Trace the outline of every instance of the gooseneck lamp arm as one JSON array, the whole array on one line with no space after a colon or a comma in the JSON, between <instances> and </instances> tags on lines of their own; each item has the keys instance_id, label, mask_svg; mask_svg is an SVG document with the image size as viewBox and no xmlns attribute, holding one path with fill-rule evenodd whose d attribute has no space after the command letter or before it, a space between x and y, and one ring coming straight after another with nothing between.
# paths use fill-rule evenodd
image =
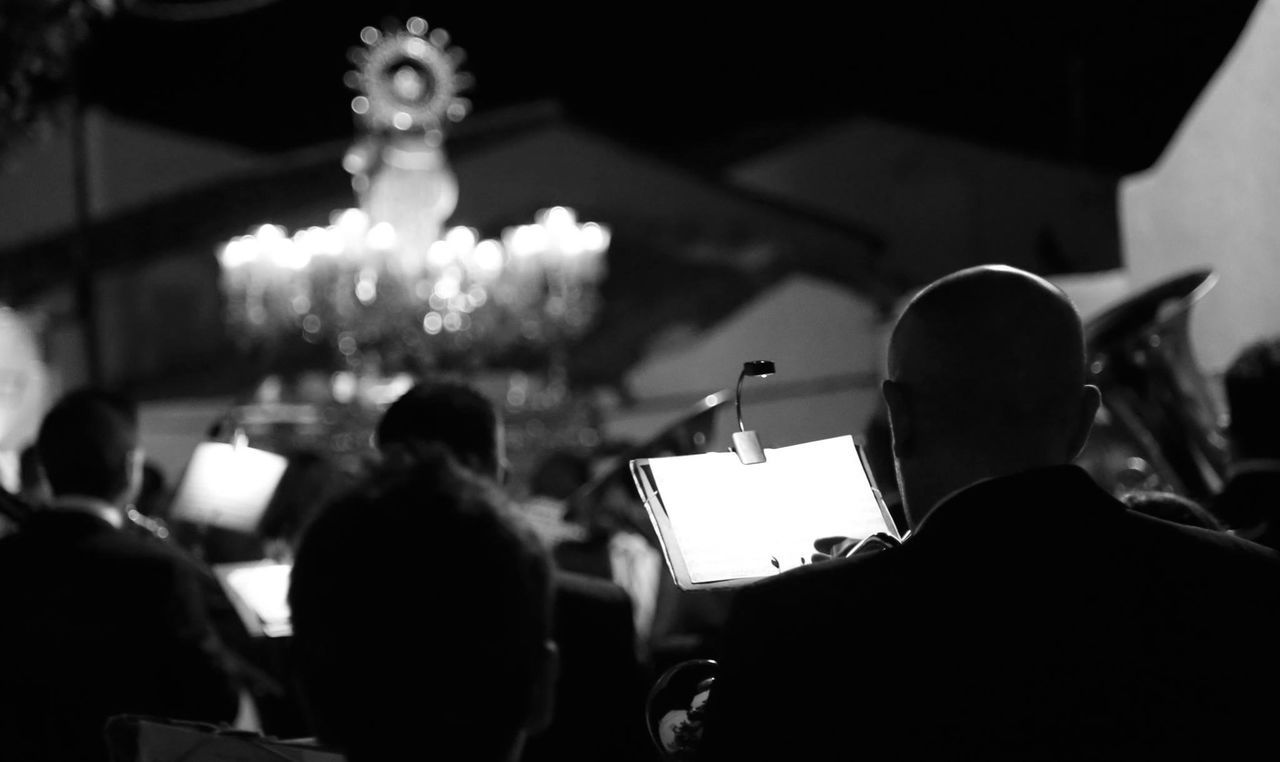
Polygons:
<instances>
[{"instance_id":1,"label":"gooseneck lamp arm","mask_svg":"<svg viewBox=\"0 0 1280 762\"><path fill-rule=\"evenodd\" d=\"M766 460L757 435L754 431L747 431L742 416L742 388L745 378L749 376L764 378L777 373L773 361L758 360L745 362L737 382L736 407L739 430L732 435L733 448L744 465L760 463Z\"/></svg>"},{"instance_id":2,"label":"gooseneck lamp arm","mask_svg":"<svg viewBox=\"0 0 1280 762\"><path fill-rule=\"evenodd\" d=\"M742 393L743 383L746 377L751 376L764 378L777 372L773 361L749 361L744 364L737 381L736 396L736 410L740 431L746 431L742 415Z\"/></svg>"}]
</instances>

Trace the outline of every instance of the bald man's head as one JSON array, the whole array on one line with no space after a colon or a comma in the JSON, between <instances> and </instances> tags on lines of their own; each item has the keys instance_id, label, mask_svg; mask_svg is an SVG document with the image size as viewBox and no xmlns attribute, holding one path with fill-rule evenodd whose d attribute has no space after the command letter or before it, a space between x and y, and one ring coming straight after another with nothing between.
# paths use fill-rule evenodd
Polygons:
<instances>
[{"instance_id":1,"label":"bald man's head","mask_svg":"<svg viewBox=\"0 0 1280 762\"><path fill-rule=\"evenodd\" d=\"M1073 305L1061 290L1036 275L1010 267L989 265L961 270L932 283L913 298L895 326L890 342L885 392L894 425L895 453L900 459L923 458L933 472L950 467L949 481L994 476L1034 466L1065 462L1075 455L1083 441L1096 403L1096 390L1086 387L1082 323Z\"/></svg>"},{"instance_id":2,"label":"bald man's head","mask_svg":"<svg viewBox=\"0 0 1280 762\"><path fill-rule=\"evenodd\" d=\"M888 377L916 388L923 401L937 400L961 419L1000 420L1013 424L1033 417L1038 424L1084 384L1084 350L1082 325L1073 305L1057 287L1030 273L1002 266L984 266L963 270L940 279L921 291L910 303L894 329L889 350Z\"/></svg>"}]
</instances>

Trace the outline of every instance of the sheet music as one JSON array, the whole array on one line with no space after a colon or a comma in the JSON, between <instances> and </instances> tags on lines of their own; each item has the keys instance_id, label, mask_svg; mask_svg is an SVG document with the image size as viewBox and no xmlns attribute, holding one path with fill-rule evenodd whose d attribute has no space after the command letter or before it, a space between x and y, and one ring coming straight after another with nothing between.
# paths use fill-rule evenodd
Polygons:
<instances>
[{"instance_id":1,"label":"sheet music","mask_svg":"<svg viewBox=\"0 0 1280 762\"><path fill-rule=\"evenodd\" d=\"M768 576L809 563L814 540L828 536L865 537L877 532L897 533L887 524L851 436L846 436L765 450L766 462L744 466L733 452L657 458L647 460L678 549L693 583Z\"/></svg>"},{"instance_id":2,"label":"sheet music","mask_svg":"<svg viewBox=\"0 0 1280 762\"><path fill-rule=\"evenodd\" d=\"M267 562L216 565L215 570L222 578L226 587L247 608L241 615L252 615L255 621L247 623L252 631L260 628L263 634L273 638L292 635L291 614L288 604L289 582L292 564Z\"/></svg>"},{"instance_id":3,"label":"sheet music","mask_svg":"<svg viewBox=\"0 0 1280 762\"><path fill-rule=\"evenodd\" d=\"M678 456L650 460L650 465L682 556L693 580L703 582L744 577L757 577L775 573L768 511L754 496L752 487L761 481L758 474L753 479L734 453L711 453L706 455Z\"/></svg>"},{"instance_id":4,"label":"sheet music","mask_svg":"<svg viewBox=\"0 0 1280 762\"><path fill-rule=\"evenodd\" d=\"M250 533L256 528L288 465L287 459L281 455L249 447L215 442L203 442L196 446L174 498L171 515L176 518Z\"/></svg>"}]
</instances>

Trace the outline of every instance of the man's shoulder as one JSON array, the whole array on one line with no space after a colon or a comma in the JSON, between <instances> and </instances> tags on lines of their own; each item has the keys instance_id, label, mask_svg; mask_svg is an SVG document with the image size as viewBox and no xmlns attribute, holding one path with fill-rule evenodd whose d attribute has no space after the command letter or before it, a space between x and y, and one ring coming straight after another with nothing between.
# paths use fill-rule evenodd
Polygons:
<instances>
[{"instance_id":1,"label":"man's shoulder","mask_svg":"<svg viewBox=\"0 0 1280 762\"><path fill-rule=\"evenodd\" d=\"M1135 536L1141 538L1189 561L1199 559L1211 562L1231 561L1239 565L1254 567L1266 573L1280 574L1280 553L1263 545L1234 535L1227 532L1184 525L1129 510L1125 518Z\"/></svg>"},{"instance_id":2,"label":"man's shoulder","mask_svg":"<svg viewBox=\"0 0 1280 762\"><path fill-rule=\"evenodd\" d=\"M912 632L907 584L915 566L905 545L852 557L818 562L737 589L719 658L720 670L712 695L705 736L712 759L809 758L816 749L839 749L839 742L848 741L849 717L857 717L881 729L881 710L893 702L876 702L856 710L852 706L868 694L855 683L848 690L832 689L851 674L875 687L890 675L898 662L895 652Z\"/></svg>"},{"instance_id":3,"label":"man's shoulder","mask_svg":"<svg viewBox=\"0 0 1280 762\"><path fill-rule=\"evenodd\" d=\"M162 540L152 537L144 536L128 529L114 529L94 537L91 542L92 549L102 558L124 563L143 565L148 567L181 569L185 566L183 558L179 551Z\"/></svg>"},{"instance_id":4,"label":"man's shoulder","mask_svg":"<svg viewBox=\"0 0 1280 762\"><path fill-rule=\"evenodd\" d=\"M127 529L116 528L97 518L80 514L58 515L51 511L46 515L35 517L24 527L0 541L0 556L14 559L55 558L66 565L103 570L137 570L152 576L159 572L166 572L169 576L185 568L181 553L161 540L137 534Z\"/></svg>"}]
</instances>

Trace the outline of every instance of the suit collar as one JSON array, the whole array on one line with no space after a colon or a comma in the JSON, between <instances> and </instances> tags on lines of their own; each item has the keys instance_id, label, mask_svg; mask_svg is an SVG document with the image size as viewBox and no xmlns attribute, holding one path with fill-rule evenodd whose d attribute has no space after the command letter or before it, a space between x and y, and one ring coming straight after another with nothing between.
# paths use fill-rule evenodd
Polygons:
<instances>
[{"instance_id":1,"label":"suit collar","mask_svg":"<svg viewBox=\"0 0 1280 762\"><path fill-rule=\"evenodd\" d=\"M937 539L952 536L1017 536L1061 526L1064 514L1068 512L1073 523L1108 518L1124 511L1124 506L1098 486L1084 470L1076 465L1067 464L1029 470L1011 475L982 480L949 495L930 512L912 534L911 541L925 537Z\"/></svg>"},{"instance_id":2,"label":"suit collar","mask_svg":"<svg viewBox=\"0 0 1280 762\"><path fill-rule=\"evenodd\" d=\"M49 505L49 510L73 514L79 514L91 516L117 529L123 528L125 519L123 514L119 508L107 501L90 496L78 495L62 495L54 498Z\"/></svg>"}]
</instances>

